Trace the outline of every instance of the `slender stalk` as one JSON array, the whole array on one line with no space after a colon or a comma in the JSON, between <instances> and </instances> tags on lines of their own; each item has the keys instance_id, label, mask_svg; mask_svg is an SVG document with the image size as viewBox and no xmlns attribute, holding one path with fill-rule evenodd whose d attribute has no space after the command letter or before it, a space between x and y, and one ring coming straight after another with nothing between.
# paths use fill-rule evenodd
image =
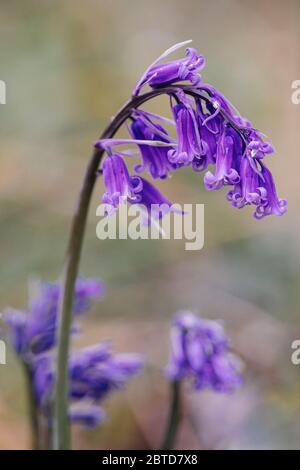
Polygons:
<instances>
[{"instance_id":1,"label":"slender stalk","mask_svg":"<svg viewBox=\"0 0 300 470\"><path fill-rule=\"evenodd\" d=\"M169 412L165 433L161 450L173 450L175 442L180 422L181 415L180 404L180 388L181 384L179 380L171 383L170 390L171 396Z\"/></svg>"},{"instance_id":2,"label":"slender stalk","mask_svg":"<svg viewBox=\"0 0 300 470\"><path fill-rule=\"evenodd\" d=\"M33 388L32 371L30 367L25 363L23 363L24 370L25 374L28 402L28 406L29 418L31 430L31 450L39 450L40 446L39 439L39 423L38 410L34 394Z\"/></svg>"},{"instance_id":3,"label":"slender stalk","mask_svg":"<svg viewBox=\"0 0 300 470\"><path fill-rule=\"evenodd\" d=\"M52 430L53 432L53 413L51 407L52 406L48 406L44 412L42 416L43 420L43 435L44 449L51 449L51 448L53 441Z\"/></svg>"},{"instance_id":4,"label":"slender stalk","mask_svg":"<svg viewBox=\"0 0 300 470\"><path fill-rule=\"evenodd\" d=\"M70 338L70 331L72 319L72 312L74 287L77 276L88 211L93 190L97 176L97 171L104 153L104 149L95 149L91 156L85 173L80 193L77 207L73 218L62 280L62 293L60 305L57 363L57 370L54 401L54 418L53 441L53 449L70 449L70 429L68 417L68 357ZM129 102L125 104L112 120L103 133L100 139L105 139L112 138L124 122L130 117L132 110L155 97L164 94L172 95L181 89L192 96L211 101L206 93L189 86L180 85L157 88L156 89L142 95L133 97ZM236 127L234 123L231 124Z\"/></svg>"}]
</instances>

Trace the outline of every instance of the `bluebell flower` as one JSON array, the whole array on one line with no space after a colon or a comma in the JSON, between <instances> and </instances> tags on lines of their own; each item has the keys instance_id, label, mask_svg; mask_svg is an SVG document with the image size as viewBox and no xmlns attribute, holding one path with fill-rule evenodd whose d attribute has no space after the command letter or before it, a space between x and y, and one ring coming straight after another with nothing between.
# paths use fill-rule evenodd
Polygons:
<instances>
[{"instance_id":1,"label":"bluebell flower","mask_svg":"<svg viewBox=\"0 0 300 470\"><path fill-rule=\"evenodd\" d=\"M171 147L162 147L138 144L141 153L142 163L134 167L136 173L140 173L146 171L151 175L153 179L161 178L162 179L166 178L170 173L176 169L176 165L171 163L168 158L168 153L171 149ZM171 142L165 129L160 125L151 121L150 117L142 119L145 116L138 116L133 119L130 127L131 133L134 139L145 140L154 140L156 141Z\"/></svg>"},{"instance_id":2,"label":"bluebell flower","mask_svg":"<svg viewBox=\"0 0 300 470\"><path fill-rule=\"evenodd\" d=\"M169 150L168 155L169 160L173 163L185 165L189 165L193 160L201 157L204 153L201 141L197 118L194 108L191 106L190 101L183 93L178 93L176 96L177 103L172 105L172 109L177 132L177 148Z\"/></svg>"},{"instance_id":3,"label":"bluebell flower","mask_svg":"<svg viewBox=\"0 0 300 470\"><path fill-rule=\"evenodd\" d=\"M240 169L240 180L227 194L227 199L231 202L233 206L237 208L241 208L248 204L257 206L264 205L267 200L267 192L263 185L263 180L258 169L253 168L253 162L251 165L251 157L244 155L241 160Z\"/></svg>"},{"instance_id":4,"label":"bluebell flower","mask_svg":"<svg viewBox=\"0 0 300 470\"><path fill-rule=\"evenodd\" d=\"M128 199L129 204L136 204L140 206L144 211L144 221L149 224L153 221L161 219L165 215L176 210L172 207L173 205L157 188L144 178L140 177L140 180L142 184L141 190L134 199Z\"/></svg>"},{"instance_id":5,"label":"bluebell flower","mask_svg":"<svg viewBox=\"0 0 300 470\"><path fill-rule=\"evenodd\" d=\"M287 201L278 197L273 177L265 162L275 150L261 132L254 128L249 120L243 117L221 92L208 83L203 83L198 73L204 66L204 58L193 49L187 49L187 56L178 60L162 62L168 55L189 42L189 41L172 46L148 68L137 85L133 94L138 95L146 84L153 88L159 88L170 96L171 109L173 116L172 124L177 128L175 141L158 121L165 122L164 118L157 116L153 119L151 113L132 107L130 130L132 139L106 139L97 141L96 147L104 149L107 153L103 167L104 184L106 189L102 201L110 205L110 214L116 210L120 202L138 203L141 199L155 204L164 199L168 205L168 199L160 193L156 193L150 182L143 183L140 173L145 171L154 179L163 179L186 165L196 172L205 172L204 183L206 190L217 190L228 186L227 199L234 207L241 208L249 205L254 206L254 216L258 219L270 215L283 215L287 209ZM126 144L137 144L141 153L140 157L142 162L134 167L135 175L130 175L122 156L115 154L112 147Z\"/></svg>"},{"instance_id":6,"label":"bluebell flower","mask_svg":"<svg viewBox=\"0 0 300 470\"><path fill-rule=\"evenodd\" d=\"M20 357L27 361L31 354L40 354L52 348L56 342L56 333L59 303L60 287L60 283L46 283L43 282L39 284L37 295L30 301L26 311L17 311L13 309L5 309L3 319L6 326L7 335L13 348ZM92 299L101 299L104 294L104 286L102 282L94 279L78 279L76 283L73 309L74 315L81 315L89 310Z\"/></svg>"},{"instance_id":7,"label":"bluebell flower","mask_svg":"<svg viewBox=\"0 0 300 470\"><path fill-rule=\"evenodd\" d=\"M166 371L167 375L172 381L176 381L186 379L191 379L195 389L200 390L200 389L209 388L219 392L231 392L241 385L242 379L237 366L236 358L229 353L228 344L228 340L221 325L215 321L203 319L196 316L190 312L181 312L176 316L172 326L171 335L171 355Z\"/></svg>"},{"instance_id":8,"label":"bluebell flower","mask_svg":"<svg viewBox=\"0 0 300 470\"><path fill-rule=\"evenodd\" d=\"M197 53L196 49L192 48L186 48L186 57L181 59L160 63L158 63L172 52L191 41L187 41L176 45L169 49L158 58L147 70L137 85L133 92L133 95L137 95L146 84L153 88L182 81L188 81L195 85L199 83L201 79L198 72L204 68L205 64L205 58Z\"/></svg>"},{"instance_id":9,"label":"bluebell flower","mask_svg":"<svg viewBox=\"0 0 300 470\"><path fill-rule=\"evenodd\" d=\"M143 361L140 355L136 354L112 354L109 343L104 343L85 348L73 353L70 358L69 363L69 367L70 387L69 394L71 402L70 409L70 418L75 421L92 427L102 420L104 416L99 404L107 395L116 390L124 388L131 378L139 372L143 366ZM53 358L50 354L37 357L33 365L33 383L36 400L41 410L45 410L50 406L55 379Z\"/></svg>"},{"instance_id":10,"label":"bluebell flower","mask_svg":"<svg viewBox=\"0 0 300 470\"><path fill-rule=\"evenodd\" d=\"M250 121L242 117L238 111L232 104L221 92L211 85L207 83L201 83L201 90L206 92L210 98L207 106L209 113L205 120L207 125L208 122L210 122L223 112L227 113L226 114L226 118L229 119L242 128L251 128L251 124Z\"/></svg>"},{"instance_id":11,"label":"bluebell flower","mask_svg":"<svg viewBox=\"0 0 300 470\"><path fill-rule=\"evenodd\" d=\"M105 419L105 414L101 407L96 405L88 404L83 404L79 404L71 406L70 409L69 415L71 422L75 424L77 423L84 427L88 429L92 429L102 423Z\"/></svg>"},{"instance_id":12,"label":"bluebell flower","mask_svg":"<svg viewBox=\"0 0 300 470\"><path fill-rule=\"evenodd\" d=\"M216 136L217 133L220 133L220 120L218 116L211 125L215 125L215 132L213 132L206 127L203 123L203 120L201 119L199 114L197 114L198 128L201 141L201 155L195 155L192 161L192 167L194 171L198 172L202 172L207 169L208 165L214 165L216 162L216 155L218 138Z\"/></svg>"},{"instance_id":13,"label":"bluebell flower","mask_svg":"<svg viewBox=\"0 0 300 470\"><path fill-rule=\"evenodd\" d=\"M158 219L167 213L172 209L172 203L154 186L144 178L137 175L130 176L127 167L121 155L114 154L106 157L103 166L103 177L105 188L105 192L102 198L102 202L106 205L106 211L107 215L111 215L118 207L120 203L127 202L132 205L137 205L144 209L146 222L150 222L151 218Z\"/></svg>"},{"instance_id":14,"label":"bluebell flower","mask_svg":"<svg viewBox=\"0 0 300 470\"><path fill-rule=\"evenodd\" d=\"M286 212L287 200L278 198L274 181L270 170L262 163L260 163L261 171L256 167L257 163L254 163L249 156L245 155L242 160L241 164L240 175L241 175L240 182L232 189L228 192L227 197L234 207L241 208L247 205L255 205L254 217L258 219L262 218L268 215L273 214L278 216L282 215Z\"/></svg>"},{"instance_id":15,"label":"bluebell flower","mask_svg":"<svg viewBox=\"0 0 300 470\"><path fill-rule=\"evenodd\" d=\"M278 198L274 181L273 177L269 169L263 164L261 164L262 170L261 169L262 185L262 191L265 196L261 200L257 207L254 215L258 219L262 218L268 215L272 214L280 216L286 212L287 200Z\"/></svg>"},{"instance_id":16,"label":"bluebell flower","mask_svg":"<svg viewBox=\"0 0 300 470\"><path fill-rule=\"evenodd\" d=\"M234 135L235 131L231 131L231 128L226 127L217 142L215 169L215 175L210 171L207 172L204 177L204 184L208 190L214 189L215 190L220 188L225 185L236 185L240 180L239 170L240 160L242 153L242 148L240 148L238 152L235 146ZM236 137L240 140L239 136Z\"/></svg>"},{"instance_id":17,"label":"bluebell flower","mask_svg":"<svg viewBox=\"0 0 300 470\"><path fill-rule=\"evenodd\" d=\"M102 202L106 205L108 215L118 208L119 204L123 202L126 202L129 197L133 200L138 192L140 192L142 185L140 178L135 176L130 176L126 165L121 155L117 154L113 154L106 157L104 161L102 170L104 186L105 186L105 192L102 198Z\"/></svg>"},{"instance_id":18,"label":"bluebell flower","mask_svg":"<svg viewBox=\"0 0 300 470\"><path fill-rule=\"evenodd\" d=\"M89 398L97 401L103 398L112 391L124 387L128 381L130 377L139 372L143 364L140 355L134 354L128 354L124 355L120 354L113 355L110 353L109 357L104 360L96 361L90 356L91 348L86 349L74 354L70 361L71 395L74 398ZM83 365L83 367L78 367L78 364ZM97 354L97 347L94 352Z\"/></svg>"}]
</instances>

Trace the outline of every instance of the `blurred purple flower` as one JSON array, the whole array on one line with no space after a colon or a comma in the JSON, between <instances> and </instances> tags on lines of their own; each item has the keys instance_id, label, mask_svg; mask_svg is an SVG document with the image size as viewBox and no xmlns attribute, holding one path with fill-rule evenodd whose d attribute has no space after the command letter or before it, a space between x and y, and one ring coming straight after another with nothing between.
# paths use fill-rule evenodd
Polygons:
<instances>
[{"instance_id":1,"label":"blurred purple flower","mask_svg":"<svg viewBox=\"0 0 300 470\"><path fill-rule=\"evenodd\" d=\"M137 354L112 354L109 343L105 343L88 347L73 353L69 361L70 391L70 398L72 402L70 410L70 416L73 420L92 427L104 418L98 403L114 390L124 388L131 378L141 370L143 366L143 362L141 356ZM33 384L36 400L41 410L48 408L51 402L52 394L54 383L54 367L53 358L49 355L45 355L37 358L33 365Z\"/></svg>"},{"instance_id":2,"label":"blurred purple flower","mask_svg":"<svg viewBox=\"0 0 300 470\"><path fill-rule=\"evenodd\" d=\"M27 311L23 312L14 310L9 308L5 310L3 317L7 330L7 335L11 343L17 354L27 361L30 354L40 354L52 348L56 342L56 332L59 303L60 287L60 283L45 283L43 282L39 284L37 295L30 302ZM104 294L104 286L102 282L95 279L78 279L76 283L73 311L75 316L87 312L90 308L92 299L101 299Z\"/></svg>"},{"instance_id":3,"label":"blurred purple flower","mask_svg":"<svg viewBox=\"0 0 300 470\"><path fill-rule=\"evenodd\" d=\"M22 356L25 351L27 346L26 339L26 333L27 315L22 311L16 310L11 308L5 310L2 318L6 326L7 331L4 332L10 343L18 356Z\"/></svg>"},{"instance_id":4,"label":"blurred purple flower","mask_svg":"<svg viewBox=\"0 0 300 470\"><path fill-rule=\"evenodd\" d=\"M105 414L103 410L98 406L90 404L83 404L85 405L77 404L79 405L71 406L69 414L70 419L73 423L77 423L89 429L93 429L94 428L103 422L105 418Z\"/></svg>"},{"instance_id":5,"label":"blurred purple flower","mask_svg":"<svg viewBox=\"0 0 300 470\"><path fill-rule=\"evenodd\" d=\"M72 398L89 398L95 400L100 400L113 390L124 387L130 378L142 369L142 361L140 356L136 354L121 354L113 355L109 353L108 357L98 360L98 347L94 347L93 349L89 348L78 352L73 355L70 360L71 394Z\"/></svg>"},{"instance_id":6,"label":"blurred purple flower","mask_svg":"<svg viewBox=\"0 0 300 470\"><path fill-rule=\"evenodd\" d=\"M171 356L166 371L167 375L171 380L176 381L192 377L195 389L199 390L206 388L210 388L218 392L232 392L243 382L238 372L236 360L228 351L228 340L221 325L215 321L207 320L200 318L189 312L181 312L175 318L171 332Z\"/></svg>"}]
</instances>

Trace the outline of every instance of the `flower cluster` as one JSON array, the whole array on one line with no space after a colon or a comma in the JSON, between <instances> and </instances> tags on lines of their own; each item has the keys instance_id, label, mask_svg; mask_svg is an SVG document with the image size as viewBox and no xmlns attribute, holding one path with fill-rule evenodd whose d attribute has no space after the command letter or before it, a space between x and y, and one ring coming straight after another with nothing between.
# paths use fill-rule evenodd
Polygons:
<instances>
[{"instance_id":1,"label":"flower cluster","mask_svg":"<svg viewBox=\"0 0 300 470\"><path fill-rule=\"evenodd\" d=\"M57 341L57 329L60 288L60 283L40 283L37 293L30 302L26 312L10 309L6 309L3 316L5 327L5 334L16 353L30 371L35 400L39 410L49 418L55 378L54 366L53 349ZM99 404L100 400L113 390L123 387L133 375L139 371L142 365L142 359L136 354L117 354L113 355L109 344L100 344L74 352L69 361L70 393L71 404L69 412L70 418L73 422L77 422L89 427L93 427L103 420L104 414ZM92 299L101 299L104 294L104 284L96 279L78 279L75 286L75 290L73 310L74 316L84 314L90 309ZM73 334L77 331L74 325Z\"/></svg>"},{"instance_id":2,"label":"flower cluster","mask_svg":"<svg viewBox=\"0 0 300 470\"><path fill-rule=\"evenodd\" d=\"M237 365L235 357L228 352L228 340L221 325L215 321L208 320L200 318L189 312L181 312L175 318L171 332L171 357L166 372L168 376L172 380L177 381L186 378L192 377L195 389L200 390L206 388L210 388L218 392L230 392L234 390L241 384L242 380L237 369Z\"/></svg>"},{"instance_id":3,"label":"flower cluster","mask_svg":"<svg viewBox=\"0 0 300 470\"><path fill-rule=\"evenodd\" d=\"M107 153L102 169L105 191L102 200L107 206L107 214L113 213L121 202L142 205L148 209L150 204L173 206L149 181L139 175L144 171L154 179L163 179L182 167L189 166L196 172L204 172L204 185L207 190L218 190L225 186L228 186L227 199L235 208L242 208L248 205L254 206L254 216L259 219L272 214L280 216L286 212L287 201L278 197L273 177L265 162L269 155L274 152L272 145L264 139L263 134L254 128L248 120L241 117L237 111L222 94L211 85L203 83L198 73L204 66L206 60L192 48L186 49L186 57L174 61L160 62L170 53L186 43L181 43L170 49L149 67L134 90L133 95L138 96L145 85L169 95L173 119L169 120L137 108L132 109L129 130L132 139L105 139L96 142L96 147L104 149ZM134 167L134 174L130 175L124 158L128 153L115 151L113 147L128 143L138 144L141 162ZM176 128L176 139L171 137L165 127L171 124Z\"/></svg>"}]
</instances>

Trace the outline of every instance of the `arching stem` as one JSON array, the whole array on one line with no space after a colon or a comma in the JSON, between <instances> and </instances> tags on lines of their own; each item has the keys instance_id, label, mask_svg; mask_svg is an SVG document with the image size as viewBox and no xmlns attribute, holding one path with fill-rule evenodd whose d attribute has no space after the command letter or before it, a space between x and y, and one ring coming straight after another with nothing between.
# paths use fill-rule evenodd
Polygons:
<instances>
[{"instance_id":1,"label":"arching stem","mask_svg":"<svg viewBox=\"0 0 300 470\"><path fill-rule=\"evenodd\" d=\"M40 446L40 433L39 422L38 409L34 393L33 386L33 376L31 367L27 363L23 362L23 367L25 376L27 393L28 401L28 410L30 422L31 432L31 450L39 450Z\"/></svg>"},{"instance_id":2,"label":"arching stem","mask_svg":"<svg viewBox=\"0 0 300 470\"><path fill-rule=\"evenodd\" d=\"M70 331L72 320L72 312L74 287L77 276L87 218L88 211L93 190L97 177L97 172L105 150L101 149L95 149L90 158L83 180L76 209L73 218L62 280L62 292L60 306L57 359L55 393L54 394L54 414L53 449L70 449L70 428L68 416L68 360L70 337ZM129 102L125 104L111 121L103 133L100 139L112 138L124 122L130 117L132 110L155 97L164 94L173 94L180 89L185 91L188 95L210 101L210 99L207 93L193 87L182 85L175 85L156 89L142 95L133 97ZM230 118L226 118L230 123ZM234 123L231 124L236 127Z\"/></svg>"}]
</instances>

